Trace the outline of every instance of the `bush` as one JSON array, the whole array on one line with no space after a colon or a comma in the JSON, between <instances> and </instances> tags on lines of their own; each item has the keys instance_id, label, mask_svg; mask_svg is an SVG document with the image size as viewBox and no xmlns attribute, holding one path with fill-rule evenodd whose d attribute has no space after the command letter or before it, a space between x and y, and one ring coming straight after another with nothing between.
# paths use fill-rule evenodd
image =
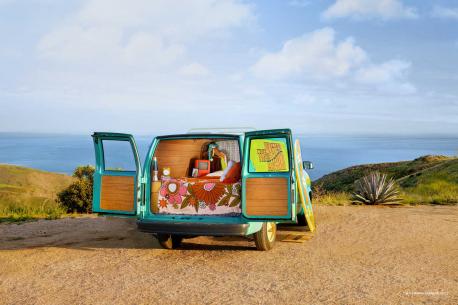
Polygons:
<instances>
[{"instance_id":1,"label":"bush","mask_svg":"<svg viewBox=\"0 0 458 305\"><path fill-rule=\"evenodd\" d=\"M93 176L95 169L89 165L81 166L76 168L73 175L77 180L64 190L58 194L58 202L69 212L75 212L86 213L91 212L92 208L93 182Z\"/></svg>"},{"instance_id":2,"label":"bush","mask_svg":"<svg viewBox=\"0 0 458 305\"><path fill-rule=\"evenodd\" d=\"M29 198L12 198L6 202L0 199L0 222L9 222L22 221L34 219L56 219L61 217L66 212L64 208L53 200L47 198L37 197L33 197Z\"/></svg>"},{"instance_id":3,"label":"bush","mask_svg":"<svg viewBox=\"0 0 458 305\"><path fill-rule=\"evenodd\" d=\"M313 203L323 205L342 206L347 205L351 203L351 197L349 193L345 192L326 191L319 185L314 185L312 190L313 196Z\"/></svg>"},{"instance_id":4,"label":"bush","mask_svg":"<svg viewBox=\"0 0 458 305\"><path fill-rule=\"evenodd\" d=\"M438 179L431 179L426 181L422 181L422 183L410 188L406 188L403 193L403 198L405 202L412 204L440 204L444 205L451 204L458 204L458 184L437 178Z\"/></svg>"},{"instance_id":5,"label":"bush","mask_svg":"<svg viewBox=\"0 0 458 305\"><path fill-rule=\"evenodd\" d=\"M369 204L392 203L396 203L402 200L398 197L399 191L393 179L388 180L386 174L381 174L378 172L373 172L368 175L363 177L355 182L355 192L353 193L352 200L355 203Z\"/></svg>"}]
</instances>

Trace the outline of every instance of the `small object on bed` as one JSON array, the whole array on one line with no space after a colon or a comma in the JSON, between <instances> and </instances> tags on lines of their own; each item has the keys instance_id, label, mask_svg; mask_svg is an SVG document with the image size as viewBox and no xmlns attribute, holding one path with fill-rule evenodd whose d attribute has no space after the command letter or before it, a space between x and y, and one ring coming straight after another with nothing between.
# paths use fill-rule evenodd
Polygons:
<instances>
[{"instance_id":1,"label":"small object on bed","mask_svg":"<svg viewBox=\"0 0 458 305\"><path fill-rule=\"evenodd\" d=\"M170 173L171 175L171 171L169 167L164 167L162 171L162 175L161 179L169 179L171 178Z\"/></svg>"},{"instance_id":2,"label":"small object on bed","mask_svg":"<svg viewBox=\"0 0 458 305\"><path fill-rule=\"evenodd\" d=\"M154 157L153 160L152 166L153 170L153 174L152 181L156 181L160 180L158 178L158 164L157 157Z\"/></svg>"},{"instance_id":3,"label":"small object on bed","mask_svg":"<svg viewBox=\"0 0 458 305\"><path fill-rule=\"evenodd\" d=\"M197 176L198 178L198 169L197 168L193 168L192 171L192 177L196 178Z\"/></svg>"},{"instance_id":4,"label":"small object on bed","mask_svg":"<svg viewBox=\"0 0 458 305\"><path fill-rule=\"evenodd\" d=\"M194 167L198 169L198 177L201 177L206 175L210 173L210 161L208 160L195 160L195 164Z\"/></svg>"}]
</instances>

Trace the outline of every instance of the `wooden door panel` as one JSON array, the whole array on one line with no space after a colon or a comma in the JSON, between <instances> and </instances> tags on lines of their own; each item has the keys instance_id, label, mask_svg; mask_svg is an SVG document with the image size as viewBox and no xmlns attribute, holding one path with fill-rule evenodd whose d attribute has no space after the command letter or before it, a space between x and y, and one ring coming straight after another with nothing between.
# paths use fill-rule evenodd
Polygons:
<instances>
[{"instance_id":1,"label":"wooden door panel","mask_svg":"<svg viewBox=\"0 0 458 305\"><path fill-rule=\"evenodd\" d=\"M246 214L249 216L288 216L288 195L290 190L288 178L248 178L246 181Z\"/></svg>"},{"instance_id":2,"label":"wooden door panel","mask_svg":"<svg viewBox=\"0 0 458 305\"><path fill-rule=\"evenodd\" d=\"M100 207L105 210L114 210L119 211L134 212L135 194L135 177L131 176L102 176L101 190Z\"/></svg>"}]
</instances>

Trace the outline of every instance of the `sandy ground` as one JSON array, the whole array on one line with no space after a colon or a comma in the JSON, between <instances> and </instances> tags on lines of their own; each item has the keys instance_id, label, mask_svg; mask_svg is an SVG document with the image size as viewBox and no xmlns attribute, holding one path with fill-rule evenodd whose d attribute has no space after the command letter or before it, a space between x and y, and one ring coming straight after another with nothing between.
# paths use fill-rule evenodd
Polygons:
<instances>
[{"instance_id":1,"label":"sandy ground","mask_svg":"<svg viewBox=\"0 0 458 305\"><path fill-rule=\"evenodd\" d=\"M211 238L201 237L187 240L181 250L162 250L150 235L137 232L133 221L125 219L103 218L85 218L0 225L0 304L262 304L458 304L458 207L331 207L317 206L315 210L319 230L312 239L302 243L278 242L271 252L260 252L255 250L253 241L242 238ZM279 232L279 240L293 227L286 227Z\"/></svg>"}]
</instances>

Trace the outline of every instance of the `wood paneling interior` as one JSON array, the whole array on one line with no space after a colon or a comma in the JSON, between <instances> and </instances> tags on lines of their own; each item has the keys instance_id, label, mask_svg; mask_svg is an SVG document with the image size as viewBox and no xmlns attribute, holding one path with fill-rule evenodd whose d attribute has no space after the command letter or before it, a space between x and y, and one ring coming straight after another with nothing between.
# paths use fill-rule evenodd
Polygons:
<instances>
[{"instance_id":1,"label":"wood paneling interior","mask_svg":"<svg viewBox=\"0 0 458 305\"><path fill-rule=\"evenodd\" d=\"M162 169L168 166L171 170L171 176L177 178L189 176L188 175L192 166L190 162L201 158L201 151L203 146L217 139L181 139L177 140L161 140L156 148L154 156L157 157L158 162L159 176L162 176Z\"/></svg>"},{"instance_id":2,"label":"wood paneling interior","mask_svg":"<svg viewBox=\"0 0 458 305\"><path fill-rule=\"evenodd\" d=\"M151 190L150 209L151 213L156 213L159 211L158 202L159 193L161 185L161 181L153 181L151 184Z\"/></svg>"},{"instance_id":3,"label":"wood paneling interior","mask_svg":"<svg viewBox=\"0 0 458 305\"><path fill-rule=\"evenodd\" d=\"M208 139L184 139L162 140L159 143L154 154L158 161L158 175L160 179L164 167L169 167L171 171L171 176L175 178L189 177L195 160L201 158L202 149L206 149L205 146L212 142L222 140L213 138L212 139L206 138ZM156 209L158 202L158 191L151 187L151 213L157 213ZM206 151L204 159L207 159Z\"/></svg>"},{"instance_id":4,"label":"wood paneling interior","mask_svg":"<svg viewBox=\"0 0 458 305\"><path fill-rule=\"evenodd\" d=\"M102 185L101 192L100 205L101 209L110 210L114 210L132 212L134 211L134 205L135 199L134 192L135 188L134 185L135 181L135 177L129 176L102 176Z\"/></svg>"},{"instance_id":5,"label":"wood paneling interior","mask_svg":"<svg viewBox=\"0 0 458 305\"><path fill-rule=\"evenodd\" d=\"M287 178L248 178L246 181L246 213L250 216L288 216L288 194L291 190Z\"/></svg>"}]
</instances>

